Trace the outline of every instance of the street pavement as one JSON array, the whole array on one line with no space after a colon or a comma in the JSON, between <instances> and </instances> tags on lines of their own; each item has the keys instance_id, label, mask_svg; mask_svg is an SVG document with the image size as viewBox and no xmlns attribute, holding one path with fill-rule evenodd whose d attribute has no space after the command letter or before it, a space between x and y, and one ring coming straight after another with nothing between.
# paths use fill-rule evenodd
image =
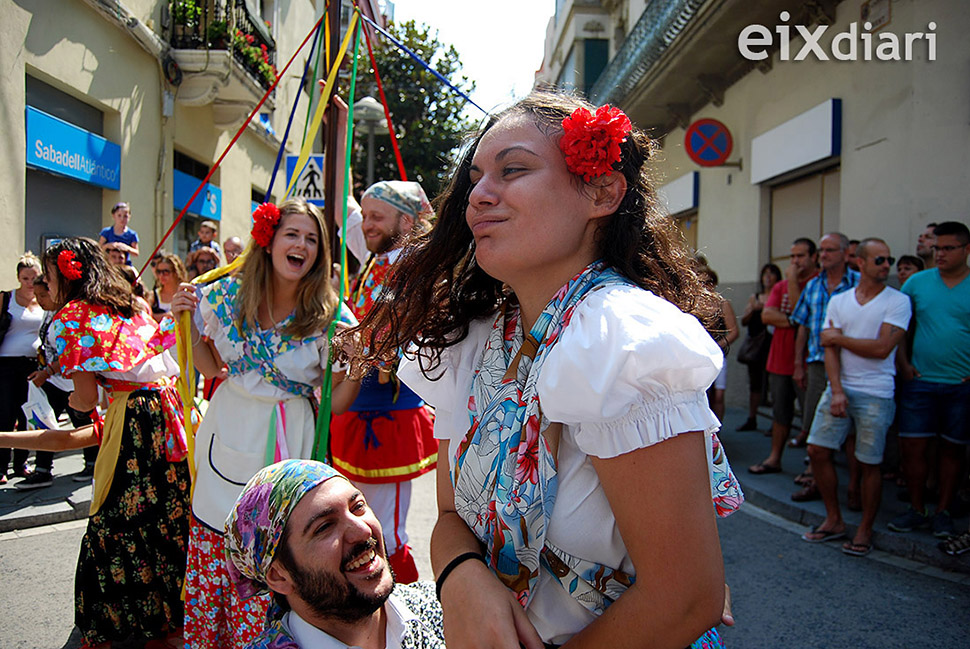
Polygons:
<instances>
[{"instance_id":1,"label":"street pavement","mask_svg":"<svg viewBox=\"0 0 970 649\"><path fill-rule=\"evenodd\" d=\"M804 450L787 449L781 474L752 476L745 469L765 457L769 440L759 432L734 433L745 413L729 408L721 438L748 498L741 512L719 522L727 579L732 588L737 626L723 631L728 647L966 647L965 624L970 606L970 555L953 559L936 549L936 539L927 533L896 534L886 530L885 523L906 505L896 498L895 486L885 482L883 509L876 526L875 551L864 559L845 556L839 551L841 543L807 544L798 535L823 517L821 502L793 503L787 497L797 488L791 480L803 467ZM9 484L0 488L0 625L0 647L75 649L81 645L73 625L73 573L81 538L90 487L70 481L70 475L82 467L80 452L60 454L55 461L55 485L47 490L19 493ZM436 512L433 472L415 481L408 527L421 578L432 579L428 549ZM858 513L844 512L849 527L858 523ZM841 490L844 503L845 469L840 465ZM966 529L967 517L957 520L958 529ZM66 516L61 522L50 524L50 516ZM141 647L136 641L117 648ZM758 423L765 429L770 422L763 418Z\"/></svg>"},{"instance_id":2,"label":"street pavement","mask_svg":"<svg viewBox=\"0 0 970 649\"><path fill-rule=\"evenodd\" d=\"M804 469L805 449L786 449L783 459L783 473L752 476L746 468L761 461L768 453L769 439L761 433L771 425L768 416L758 417L761 430L739 433L734 430L745 419L745 412L736 408L728 408L720 435L730 461L743 486L748 502L808 528L824 520L824 508L820 500L804 503L791 502L790 495L799 488L791 480ZM54 470L54 486L24 493L15 489L16 479L0 488L0 533L84 518L87 514L92 491L89 483L81 484L71 481L71 475L81 470L83 463L80 450L56 454ZM876 523L873 541L876 548L904 558L908 558L951 571L970 574L970 554L957 558L949 557L937 549L938 540L926 531L901 534L890 531L886 525L892 518L906 509L907 503L898 497L899 488L887 480L884 484L883 501ZM862 518L860 513L850 511L845 507L847 476L844 455L836 454L844 519L853 530ZM418 517L408 529L433 524L434 493L432 488L429 495L432 505L426 520L417 508L411 515ZM954 521L958 533L967 530L969 518L965 509Z\"/></svg>"}]
</instances>

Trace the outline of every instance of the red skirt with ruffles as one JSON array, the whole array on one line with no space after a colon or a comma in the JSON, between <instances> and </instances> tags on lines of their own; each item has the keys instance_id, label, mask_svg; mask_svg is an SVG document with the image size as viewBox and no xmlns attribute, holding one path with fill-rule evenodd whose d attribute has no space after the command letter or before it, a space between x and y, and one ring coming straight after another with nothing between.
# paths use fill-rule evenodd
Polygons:
<instances>
[{"instance_id":1,"label":"red skirt with ruffles","mask_svg":"<svg viewBox=\"0 0 970 649\"><path fill-rule=\"evenodd\" d=\"M427 407L403 410L347 412L333 417L331 424L331 452L334 466L350 480L366 483L392 483L412 480L436 467L438 443L433 434L434 417Z\"/></svg>"}]
</instances>

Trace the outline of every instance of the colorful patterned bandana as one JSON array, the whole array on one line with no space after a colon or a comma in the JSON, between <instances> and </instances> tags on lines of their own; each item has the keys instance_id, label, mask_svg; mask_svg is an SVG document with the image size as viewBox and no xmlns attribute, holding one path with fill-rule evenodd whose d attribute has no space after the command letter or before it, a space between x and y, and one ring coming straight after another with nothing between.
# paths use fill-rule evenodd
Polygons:
<instances>
[{"instance_id":1,"label":"colorful patterned bandana","mask_svg":"<svg viewBox=\"0 0 970 649\"><path fill-rule=\"evenodd\" d=\"M430 217L434 212L423 189L418 183L407 181L381 181L368 188L361 198L373 198L385 202L414 219Z\"/></svg>"},{"instance_id":2,"label":"colorful patterned bandana","mask_svg":"<svg viewBox=\"0 0 970 649\"><path fill-rule=\"evenodd\" d=\"M230 577L242 599L267 591L265 575L273 560L288 518L304 495L330 478L342 476L330 466L316 461L291 459L264 468L254 475L244 488L226 522L227 567Z\"/></svg>"}]
</instances>

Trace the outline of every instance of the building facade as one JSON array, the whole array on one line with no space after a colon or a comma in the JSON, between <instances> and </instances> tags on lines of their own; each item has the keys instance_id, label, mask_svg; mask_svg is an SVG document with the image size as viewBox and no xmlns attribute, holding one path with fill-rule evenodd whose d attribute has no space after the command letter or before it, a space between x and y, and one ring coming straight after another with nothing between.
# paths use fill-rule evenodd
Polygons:
<instances>
[{"instance_id":1,"label":"building facade","mask_svg":"<svg viewBox=\"0 0 970 649\"><path fill-rule=\"evenodd\" d=\"M791 240L800 235L815 238L837 229L852 238L883 237L896 255L914 252L917 234L930 222L953 220L970 221L970 68L970 14L961 0L776 0L754 3L743 0L559 0L547 34L546 59L538 80L585 90L594 103L621 106L638 125L649 129L663 147L656 165L670 210L690 244L705 254L720 275L724 294L741 307L754 286L760 266L771 259L784 268ZM588 52L588 41L608 39L609 62L599 70L579 54ZM733 145L723 164L701 165L688 156L688 147L701 154L726 153L727 132Z\"/></svg>"},{"instance_id":2,"label":"building facade","mask_svg":"<svg viewBox=\"0 0 970 649\"><path fill-rule=\"evenodd\" d=\"M10 147L0 164L0 234L7 243L0 251L1 287L14 285L16 260L25 249L39 253L52 240L65 236L96 236L111 221L110 208L120 200L131 203L131 228L138 231L142 256L133 262L140 267L225 150L240 127L275 79L275 66L282 68L323 13L324 0L0 0L0 98L3 132ZM189 207L185 218L163 247L184 256L203 219L220 222L219 240L235 235L248 240L253 203L264 199L281 145L287 154L299 153L305 128L307 92L300 78L310 50L308 43ZM277 201L285 191L285 166L273 185L272 198ZM281 139L298 93L301 101L285 144ZM366 12L379 17L376 2L364 2Z\"/></svg>"}]
</instances>

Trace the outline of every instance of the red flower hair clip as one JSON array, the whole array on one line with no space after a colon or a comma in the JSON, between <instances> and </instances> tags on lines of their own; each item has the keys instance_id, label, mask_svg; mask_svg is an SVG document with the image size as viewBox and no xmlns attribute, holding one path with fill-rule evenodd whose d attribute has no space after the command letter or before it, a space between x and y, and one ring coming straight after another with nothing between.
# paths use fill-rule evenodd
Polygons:
<instances>
[{"instance_id":1,"label":"red flower hair clip","mask_svg":"<svg viewBox=\"0 0 970 649\"><path fill-rule=\"evenodd\" d=\"M621 109L605 105L598 108L594 114L584 107L579 107L568 117L562 120L563 133L559 145L566 158L566 165L570 172L583 177L585 182L613 171L613 165L620 161L621 155L620 145L632 130L632 123Z\"/></svg>"},{"instance_id":2,"label":"red flower hair clip","mask_svg":"<svg viewBox=\"0 0 970 649\"><path fill-rule=\"evenodd\" d=\"M58 255L57 260L57 264L60 271L67 280L79 280L82 276L82 263L75 259L75 252L70 250L62 250Z\"/></svg>"},{"instance_id":3,"label":"red flower hair clip","mask_svg":"<svg viewBox=\"0 0 970 649\"><path fill-rule=\"evenodd\" d=\"M261 247L266 248L270 245L281 216L279 209L275 204L269 203L262 203L253 213L253 226L251 231L251 235L254 241Z\"/></svg>"}]
</instances>

